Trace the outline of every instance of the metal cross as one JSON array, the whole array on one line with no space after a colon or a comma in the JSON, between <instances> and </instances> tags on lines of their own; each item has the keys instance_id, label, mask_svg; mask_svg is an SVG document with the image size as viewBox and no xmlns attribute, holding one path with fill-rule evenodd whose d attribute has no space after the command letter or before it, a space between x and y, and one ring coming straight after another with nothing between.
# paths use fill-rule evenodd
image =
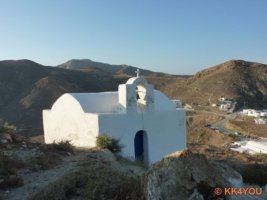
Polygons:
<instances>
[{"instance_id":1,"label":"metal cross","mask_svg":"<svg viewBox=\"0 0 267 200\"><path fill-rule=\"evenodd\" d=\"M140 73L140 70L138 69L134 72L138 75L135 77L139 77Z\"/></svg>"}]
</instances>

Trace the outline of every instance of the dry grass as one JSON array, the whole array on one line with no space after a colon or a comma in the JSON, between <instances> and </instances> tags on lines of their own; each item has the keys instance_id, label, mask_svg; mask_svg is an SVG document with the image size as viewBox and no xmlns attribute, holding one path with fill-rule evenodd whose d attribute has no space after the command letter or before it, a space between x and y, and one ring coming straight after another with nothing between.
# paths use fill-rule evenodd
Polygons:
<instances>
[{"instance_id":1,"label":"dry grass","mask_svg":"<svg viewBox=\"0 0 267 200\"><path fill-rule=\"evenodd\" d=\"M62 160L59 154L55 153L47 152L47 153L36 156L30 158L27 163L29 168L32 170L37 170L41 169L42 170L46 170L52 168L61 163Z\"/></svg>"},{"instance_id":2,"label":"dry grass","mask_svg":"<svg viewBox=\"0 0 267 200\"><path fill-rule=\"evenodd\" d=\"M69 155L74 153L74 148L69 141L62 141L58 143L46 144L44 144L40 146L41 154L38 155L30 158L28 161L28 163L29 167L33 170L40 170L38 169L44 170L52 168L62 162L62 156L69 156Z\"/></svg>"},{"instance_id":3,"label":"dry grass","mask_svg":"<svg viewBox=\"0 0 267 200\"><path fill-rule=\"evenodd\" d=\"M118 154L115 154L115 155L117 159L117 161L120 161L118 162L123 163L131 165L140 167L146 170L149 169L149 165L146 163L142 161L138 160L137 160L133 157L125 157Z\"/></svg>"},{"instance_id":4,"label":"dry grass","mask_svg":"<svg viewBox=\"0 0 267 200\"><path fill-rule=\"evenodd\" d=\"M192 112L188 113L187 122L187 142L190 143L204 144L208 145L217 146L223 146L231 143L235 140L233 138L223 134L215 132L215 131L210 129L210 128L205 127L206 124L211 124L218 121L223 119L224 118L220 115L214 114L207 112L197 111Z\"/></svg>"},{"instance_id":5,"label":"dry grass","mask_svg":"<svg viewBox=\"0 0 267 200\"><path fill-rule=\"evenodd\" d=\"M255 124L254 120L252 117L238 116L235 120L231 120L225 125L225 129L226 128L233 131L239 132L243 134L252 136L257 137L267 137L267 125L257 124Z\"/></svg>"},{"instance_id":6,"label":"dry grass","mask_svg":"<svg viewBox=\"0 0 267 200\"><path fill-rule=\"evenodd\" d=\"M62 141L58 143L46 144L44 144L40 146L40 150L45 153L50 152L54 152L55 154L55 152L60 154L63 155L73 154L74 152L74 148L72 144L71 145L70 141Z\"/></svg>"},{"instance_id":7,"label":"dry grass","mask_svg":"<svg viewBox=\"0 0 267 200\"><path fill-rule=\"evenodd\" d=\"M17 176L17 172L16 174L17 169L21 168L25 166L24 162L17 160L13 160L8 157L9 156L3 155L1 152L0 157L0 190L3 189L7 189L11 187L18 187L23 185L23 180Z\"/></svg>"},{"instance_id":8,"label":"dry grass","mask_svg":"<svg viewBox=\"0 0 267 200\"><path fill-rule=\"evenodd\" d=\"M144 199L141 180L137 178L130 177L125 174L112 170L110 167L103 164L88 163L87 165L82 167L78 170L67 175L61 179L34 195L31 199L37 199L41 200L52 199L76 199L105 200L122 200L127 199L136 200L140 200Z\"/></svg>"},{"instance_id":9,"label":"dry grass","mask_svg":"<svg viewBox=\"0 0 267 200\"><path fill-rule=\"evenodd\" d=\"M231 150L227 147L217 147L212 145L198 144L188 144L188 147L192 152L197 153L203 154L210 160L220 160L224 161L228 160L235 161L239 163L246 163L257 164L255 163L262 164L266 164L266 155L262 154L256 155L251 155L247 153L241 153L234 151Z\"/></svg>"},{"instance_id":10,"label":"dry grass","mask_svg":"<svg viewBox=\"0 0 267 200\"><path fill-rule=\"evenodd\" d=\"M265 154L257 153L259 154L249 155L251 160L252 160L258 163L267 163L267 154Z\"/></svg>"},{"instance_id":11,"label":"dry grass","mask_svg":"<svg viewBox=\"0 0 267 200\"><path fill-rule=\"evenodd\" d=\"M266 72L265 70L266 66L255 63L240 61L236 61L232 60L202 71L188 78L176 78L170 81L168 80L151 80L152 83L155 84L156 88L163 92L172 98L178 98L191 105L196 109L200 107L207 109L213 109L207 106L210 103L217 103L217 99L222 95L227 97L236 99L239 103L240 107L245 100L249 106L259 107L262 106L267 105L265 97L267 92L265 81Z\"/></svg>"}]
</instances>

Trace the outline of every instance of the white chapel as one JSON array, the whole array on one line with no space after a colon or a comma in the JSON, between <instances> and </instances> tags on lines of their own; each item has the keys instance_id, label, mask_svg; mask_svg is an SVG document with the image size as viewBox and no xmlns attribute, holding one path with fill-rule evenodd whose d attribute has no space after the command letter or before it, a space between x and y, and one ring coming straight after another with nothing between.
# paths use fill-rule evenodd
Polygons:
<instances>
[{"instance_id":1,"label":"white chapel","mask_svg":"<svg viewBox=\"0 0 267 200\"><path fill-rule=\"evenodd\" d=\"M121 152L122 156L129 158L141 159L145 162L150 164L160 160L166 155L178 150L186 148L186 123L185 110L182 108L176 108L175 104L165 95L157 90L142 77L138 76L131 78L124 84L119 85L118 91L114 92L86 93L67 93L58 98L50 110L43 110L43 121L45 142L50 143L68 140L75 146L88 148L96 146L96 137L100 135L108 135L118 140L123 147Z\"/></svg>"}]
</instances>

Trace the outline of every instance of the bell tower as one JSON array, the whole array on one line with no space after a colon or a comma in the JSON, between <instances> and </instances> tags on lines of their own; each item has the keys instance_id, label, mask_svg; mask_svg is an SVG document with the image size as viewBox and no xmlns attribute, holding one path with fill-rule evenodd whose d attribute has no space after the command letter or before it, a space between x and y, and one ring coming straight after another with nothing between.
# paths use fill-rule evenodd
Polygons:
<instances>
[{"instance_id":1,"label":"bell tower","mask_svg":"<svg viewBox=\"0 0 267 200\"><path fill-rule=\"evenodd\" d=\"M127 113L134 112L150 112L154 110L154 87L150 84L141 76L140 77L140 72L138 68L136 72L137 73L137 77L130 78L126 83L127 84L123 84L119 85L119 102L125 109Z\"/></svg>"}]
</instances>

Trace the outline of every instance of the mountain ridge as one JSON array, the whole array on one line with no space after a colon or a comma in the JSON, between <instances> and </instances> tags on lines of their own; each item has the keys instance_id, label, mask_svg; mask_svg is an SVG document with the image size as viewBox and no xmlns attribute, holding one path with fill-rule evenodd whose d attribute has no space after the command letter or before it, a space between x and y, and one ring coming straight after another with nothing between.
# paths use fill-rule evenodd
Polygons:
<instances>
[{"instance_id":1,"label":"mountain ridge","mask_svg":"<svg viewBox=\"0 0 267 200\"><path fill-rule=\"evenodd\" d=\"M248 106L255 107L256 103L260 107L267 106L267 65L259 63L254 62L250 62L242 60L231 60L225 62L203 70L188 78L182 83L176 83L177 89L178 87L180 93L180 97L186 102L197 105L203 105L211 103L216 103L218 98L221 96L226 96L226 98L231 98L236 99L239 103L239 105L245 102ZM168 90L168 95L172 97L176 97L174 93ZM165 86L170 88L175 87L174 84Z\"/></svg>"},{"instance_id":2,"label":"mountain ridge","mask_svg":"<svg viewBox=\"0 0 267 200\"><path fill-rule=\"evenodd\" d=\"M145 76L160 76L158 77L165 76L173 76L170 74L159 72L154 72L152 71L139 68L129 65L124 64L118 65L111 64L99 62L96 62L89 59L72 59L70 60L55 67L57 67L67 69L84 71L84 72L88 71L97 70L104 72L110 73L113 75L120 75L131 76L135 75L135 70L139 69L141 74Z\"/></svg>"},{"instance_id":3,"label":"mountain ridge","mask_svg":"<svg viewBox=\"0 0 267 200\"><path fill-rule=\"evenodd\" d=\"M121 73L117 71L113 74L108 71L102 70L96 67L92 70L86 71L63 69L64 68L44 66L29 60L12 60L0 61L0 90L1 94L0 103L0 120L12 123L20 129L28 129L27 132L33 135L42 134L42 109L50 109L55 100L64 93L73 92L93 92L116 91L119 84L125 83L128 78L136 75L133 73ZM155 88L163 92L171 98L180 99L185 103L193 105L208 105L211 103L216 103L218 98L223 95L227 97L236 99L241 106L245 101L247 105L257 107L267 107L267 65L259 63L232 60L201 71L192 76L176 76L164 74L163 76L158 76L150 72L147 76L145 74L146 79L155 86Z\"/></svg>"}]
</instances>

